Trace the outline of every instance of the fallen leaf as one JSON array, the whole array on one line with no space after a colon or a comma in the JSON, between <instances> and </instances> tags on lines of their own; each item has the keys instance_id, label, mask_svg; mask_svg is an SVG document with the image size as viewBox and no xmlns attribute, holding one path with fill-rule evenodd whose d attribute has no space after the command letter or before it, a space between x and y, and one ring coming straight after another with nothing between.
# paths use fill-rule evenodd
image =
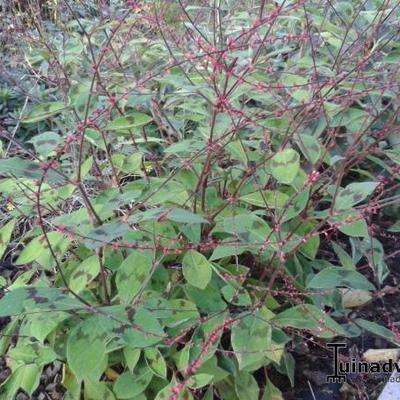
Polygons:
<instances>
[{"instance_id":1,"label":"fallen leaf","mask_svg":"<svg viewBox=\"0 0 400 400\"><path fill-rule=\"evenodd\" d=\"M375 362L382 362L391 360L395 362L399 359L400 355L400 349L396 348L394 349L370 349L366 351L363 355L364 360L365 360L370 363Z\"/></svg>"}]
</instances>

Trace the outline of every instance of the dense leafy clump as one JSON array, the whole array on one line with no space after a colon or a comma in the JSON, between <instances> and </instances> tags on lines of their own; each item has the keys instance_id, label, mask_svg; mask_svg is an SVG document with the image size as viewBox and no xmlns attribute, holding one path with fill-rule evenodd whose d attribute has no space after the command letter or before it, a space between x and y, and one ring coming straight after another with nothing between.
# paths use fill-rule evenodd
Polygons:
<instances>
[{"instance_id":1,"label":"dense leafy clump","mask_svg":"<svg viewBox=\"0 0 400 400\"><path fill-rule=\"evenodd\" d=\"M13 278L1 279L4 295L0 301L0 317L10 317L0 340L0 349L12 374L1 384L2 398L12 399L20 389L32 395L38 386L44 366L61 362L66 399L259 399L283 398L270 377L278 372L294 384L295 360L290 350L306 340L324 346L330 339L358 337L364 329L398 345L398 331L386 321L382 325L350 312L372 300L390 274L383 244L377 234L377 224L390 236L399 231L398 213L400 160L399 139L399 6L396 1L346 1L332 2L290 1L207 1L185 2L177 1L80 2L62 1L47 5L45 16L28 9L14 11L16 29L8 64L18 65L19 86L12 90L15 96L27 96L24 105L11 111L3 128L0 190L3 202L0 254L20 272ZM2 71L10 82L14 79L12 67Z\"/></svg>"}]
</instances>

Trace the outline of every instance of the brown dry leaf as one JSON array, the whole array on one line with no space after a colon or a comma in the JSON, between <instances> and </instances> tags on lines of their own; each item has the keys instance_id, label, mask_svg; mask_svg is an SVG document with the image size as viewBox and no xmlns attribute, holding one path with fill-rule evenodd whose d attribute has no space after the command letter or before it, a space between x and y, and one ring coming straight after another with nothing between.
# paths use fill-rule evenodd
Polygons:
<instances>
[{"instance_id":1,"label":"brown dry leaf","mask_svg":"<svg viewBox=\"0 0 400 400\"><path fill-rule=\"evenodd\" d=\"M396 348L394 349L370 349L363 354L363 359L368 362L372 363L373 362L382 362L391 360L394 362L398 360L400 356L400 349Z\"/></svg>"},{"instance_id":2,"label":"brown dry leaf","mask_svg":"<svg viewBox=\"0 0 400 400\"><path fill-rule=\"evenodd\" d=\"M105 374L110 381L116 381L120 375L119 374L119 373L115 371L115 370L111 368L107 368L107 371L106 369Z\"/></svg>"}]
</instances>

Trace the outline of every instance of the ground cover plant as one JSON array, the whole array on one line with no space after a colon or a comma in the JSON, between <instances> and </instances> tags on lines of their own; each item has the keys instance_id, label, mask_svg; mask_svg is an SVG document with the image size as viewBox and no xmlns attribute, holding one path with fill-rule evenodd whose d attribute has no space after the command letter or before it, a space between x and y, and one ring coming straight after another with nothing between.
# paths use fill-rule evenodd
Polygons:
<instances>
[{"instance_id":1,"label":"ground cover plant","mask_svg":"<svg viewBox=\"0 0 400 400\"><path fill-rule=\"evenodd\" d=\"M1 320L0 353L3 357L0 398L13 399L22 393L36 399L46 369L56 367L62 377L51 398L80 399L264 399L281 399L295 381L298 349L315 350L330 358L326 344L336 340L355 342L367 332L396 348L400 340L396 313L384 306L379 313L369 314L371 304L385 305L382 296L397 293L397 279L389 264L398 255L400 150L399 146L399 2L390 0L340 1L238 1L234 0L89 2L59 0L45 2L23 1L2 5L11 23L3 29L1 78L2 82L0 188L2 207L0 251L2 262L0 313ZM349 395L364 399L369 389L359 383Z\"/></svg>"}]
</instances>

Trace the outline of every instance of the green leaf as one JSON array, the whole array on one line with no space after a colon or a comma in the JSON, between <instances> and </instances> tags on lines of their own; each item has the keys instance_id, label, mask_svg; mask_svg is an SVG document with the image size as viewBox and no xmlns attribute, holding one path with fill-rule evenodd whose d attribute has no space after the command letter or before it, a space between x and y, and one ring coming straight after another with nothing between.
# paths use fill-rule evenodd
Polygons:
<instances>
[{"instance_id":1,"label":"green leaf","mask_svg":"<svg viewBox=\"0 0 400 400\"><path fill-rule=\"evenodd\" d=\"M295 372L295 360L291 353L287 351L285 351L281 361L281 365L283 373L287 375L291 384L292 387L294 387L295 381L295 376L294 378Z\"/></svg>"},{"instance_id":2,"label":"green leaf","mask_svg":"<svg viewBox=\"0 0 400 400\"><path fill-rule=\"evenodd\" d=\"M331 244L336 254L337 255L342 266L348 269L353 270L356 268L354 264L351 256L340 246L335 242L331 242Z\"/></svg>"},{"instance_id":3,"label":"green leaf","mask_svg":"<svg viewBox=\"0 0 400 400\"><path fill-rule=\"evenodd\" d=\"M158 343L163 340L165 335L163 330L157 318L148 311L146 310L140 309L136 311L135 317L133 322L137 328L132 328L124 329L121 336L124 342L128 345L132 347L139 348L145 348L153 345ZM117 330L120 328L118 326Z\"/></svg>"},{"instance_id":4,"label":"green leaf","mask_svg":"<svg viewBox=\"0 0 400 400\"><path fill-rule=\"evenodd\" d=\"M266 319L265 313L261 310L257 310L253 315L244 316L240 320L239 324L233 326L232 330L231 341L237 359L239 363L239 369L243 370L243 369L256 363L263 359L271 347L271 334L272 336L271 324Z\"/></svg>"},{"instance_id":5,"label":"green leaf","mask_svg":"<svg viewBox=\"0 0 400 400\"><path fill-rule=\"evenodd\" d=\"M239 371L235 377L235 390L237 395L239 399L254 400L258 400L259 392L259 388L256 380L253 375L247 372L243 371Z\"/></svg>"},{"instance_id":6,"label":"green leaf","mask_svg":"<svg viewBox=\"0 0 400 400\"><path fill-rule=\"evenodd\" d=\"M80 381L86 378L98 380L106 368L107 362L106 344L102 335L102 330L98 323L99 320L94 316L78 324L71 332L67 341L67 350L66 352L68 364L75 376Z\"/></svg>"},{"instance_id":7,"label":"green leaf","mask_svg":"<svg viewBox=\"0 0 400 400\"><path fill-rule=\"evenodd\" d=\"M123 348L123 352L126 364L128 368L132 373L133 371L139 360L141 354L141 350L137 348L134 348L127 346Z\"/></svg>"},{"instance_id":8,"label":"green leaf","mask_svg":"<svg viewBox=\"0 0 400 400\"><path fill-rule=\"evenodd\" d=\"M298 154L295 150L291 149L286 149L280 152L279 152L271 159L270 164L271 171L272 175L277 181L285 184L289 184L293 181L297 174L299 170L300 166L300 158Z\"/></svg>"},{"instance_id":9,"label":"green leaf","mask_svg":"<svg viewBox=\"0 0 400 400\"><path fill-rule=\"evenodd\" d=\"M371 290L375 290L375 288L363 275L356 271L341 267L327 267L314 276L308 284L307 287L312 288L324 289L328 289L334 287L345 287L357 289Z\"/></svg>"},{"instance_id":10,"label":"green leaf","mask_svg":"<svg viewBox=\"0 0 400 400\"><path fill-rule=\"evenodd\" d=\"M28 336L31 336L35 338L43 344L48 335L63 321L69 317L69 314L65 312L52 312L50 317L47 313L42 314L36 313L29 315L25 316L24 324L20 332L23 335L26 331Z\"/></svg>"},{"instance_id":11,"label":"green leaf","mask_svg":"<svg viewBox=\"0 0 400 400\"><path fill-rule=\"evenodd\" d=\"M215 231L225 233L229 233L236 236L243 242L251 244L255 242L264 242L269 236L273 241L273 235L270 235L271 229L265 220L255 215L250 213L242 214L232 217L227 217L223 219L223 224L214 228L213 232Z\"/></svg>"},{"instance_id":12,"label":"green leaf","mask_svg":"<svg viewBox=\"0 0 400 400\"><path fill-rule=\"evenodd\" d=\"M79 118L83 120L85 118L86 110L90 113L94 111L94 107L95 107L98 96L95 96L93 92L91 94L91 85L89 80L83 80L81 76L78 82L72 85L69 93L70 99L70 103L73 107ZM88 129L84 132L87 133Z\"/></svg>"},{"instance_id":13,"label":"green leaf","mask_svg":"<svg viewBox=\"0 0 400 400\"><path fill-rule=\"evenodd\" d=\"M212 254L210 258L210 261L218 260L219 259L230 256L235 255L239 255L246 251L248 249L248 245L234 244L236 245L228 244L227 245L219 244L215 249Z\"/></svg>"},{"instance_id":14,"label":"green leaf","mask_svg":"<svg viewBox=\"0 0 400 400\"><path fill-rule=\"evenodd\" d=\"M213 375L203 373L199 373L190 377L187 383L189 387L193 389L197 389L203 387L207 385L212 381L213 377Z\"/></svg>"},{"instance_id":15,"label":"green leaf","mask_svg":"<svg viewBox=\"0 0 400 400\"><path fill-rule=\"evenodd\" d=\"M136 366L133 373L129 372L125 372L121 374L114 384L113 389L116 396L120 399L130 399L143 393L149 384L152 379L153 375L152 371L146 364L142 363L142 364Z\"/></svg>"},{"instance_id":16,"label":"green leaf","mask_svg":"<svg viewBox=\"0 0 400 400\"><path fill-rule=\"evenodd\" d=\"M16 365L24 364L22 365L35 364L39 366L39 367L43 367L44 365L52 363L57 357L57 354L49 346L43 345L37 343L32 346L32 343L24 344L19 343L9 351L8 355L11 361L11 366L12 370Z\"/></svg>"},{"instance_id":17,"label":"green leaf","mask_svg":"<svg viewBox=\"0 0 400 400\"><path fill-rule=\"evenodd\" d=\"M0 390L0 396L5 399L14 399L17 392L20 389L24 390L30 397L40 384L41 368L34 364L30 364L28 365L22 365L16 368L13 372L9 379L5 382L4 386ZM5 394L3 390L6 392Z\"/></svg>"},{"instance_id":18,"label":"green leaf","mask_svg":"<svg viewBox=\"0 0 400 400\"><path fill-rule=\"evenodd\" d=\"M226 303L222 300L218 285L212 280L207 287L203 290L193 286L187 285L184 290L188 298L195 303L198 308L202 311L208 313L212 313L224 310L227 307Z\"/></svg>"},{"instance_id":19,"label":"green leaf","mask_svg":"<svg viewBox=\"0 0 400 400\"><path fill-rule=\"evenodd\" d=\"M189 250L185 255L182 262L183 274L188 283L200 289L205 289L211 279L212 275L212 270L211 263L201 254L194 250Z\"/></svg>"},{"instance_id":20,"label":"green leaf","mask_svg":"<svg viewBox=\"0 0 400 400\"><path fill-rule=\"evenodd\" d=\"M20 121L27 124L39 122L49 118L59 113L66 108L65 104L61 102L52 102L48 103L42 104L35 107Z\"/></svg>"},{"instance_id":21,"label":"green leaf","mask_svg":"<svg viewBox=\"0 0 400 400\"><path fill-rule=\"evenodd\" d=\"M353 237L369 237L368 228L367 224L364 218L360 214L359 212L354 209L351 209L341 213L340 215L329 218L328 222L333 225L333 224L337 224L340 231L348 236Z\"/></svg>"},{"instance_id":22,"label":"green leaf","mask_svg":"<svg viewBox=\"0 0 400 400\"><path fill-rule=\"evenodd\" d=\"M21 157L11 157L13 158L1 159L0 162L0 173L5 174L11 174L16 177L20 178L35 179L41 179L43 173L40 169L39 163L20 158Z\"/></svg>"},{"instance_id":23,"label":"green leaf","mask_svg":"<svg viewBox=\"0 0 400 400\"><path fill-rule=\"evenodd\" d=\"M174 222L195 224L208 223L206 219L199 215L191 212L184 209L179 208L175 208L168 212L166 218Z\"/></svg>"},{"instance_id":24,"label":"green leaf","mask_svg":"<svg viewBox=\"0 0 400 400\"><path fill-rule=\"evenodd\" d=\"M146 114L138 112L136 112L129 115L123 117L119 117L115 119L105 127L106 130L117 131L125 131L134 128L140 127L145 125L152 121L152 117Z\"/></svg>"},{"instance_id":25,"label":"green leaf","mask_svg":"<svg viewBox=\"0 0 400 400\"><path fill-rule=\"evenodd\" d=\"M80 293L86 286L96 278L100 271L100 264L97 256L94 255L87 258L75 268L71 276L69 281L69 285L70 289L76 293Z\"/></svg>"},{"instance_id":26,"label":"green leaf","mask_svg":"<svg viewBox=\"0 0 400 400\"><path fill-rule=\"evenodd\" d=\"M313 164L316 164L322 155L322 148L317 138L313 136L304 134L300 134L298 137L297 143L304 156Z\"/></svg>"},{"instance_id":27,"label":"green leaf","mask_svg":"<svg viewBox=\"0 0 400 400\"><path fill-rule=\"evenodd\" d=\"M17 220L16 219L12 219L0 229L0 260L3 256L6 250L10 240L13 231Z\"/></svg>"},{"instance_id":28,"label":"green leaf","mask_svg":"<svg viewBox=\"0 0 400 400\"><path fill-rule=\"evenodd\" d=\"M118 223L112 222L114 223L104 224L92 230L87 234L87 238L85 241L85 246L91 249L95 249L104 246L105 243L111 243L112 241L126 233L131 229L125 224Z\"/></svg>"},{"instance_id":29,"label":"green leaf","mask_svg":"<svg viewBox=\"0 0 400 400\"><path fill-rule=\"evenodd\" d=\"M267 191L259 191L242 196L239 199L249 204L254 205L258 207L265 208L281 208L289 201L289 196L284 193L277 191L271 191L265 190Z\"/></svg>"},{"instance_id":30,"label":"green leaf","mask_svg":"<svg viewBox=\"0 0 400 400\"><path fill-rule=\"evenodd\" d=\"M44 235L40 235L29 242L20 254L18 258L15 262L16 265L23 265L35 261L44 267L51 268L55 263L52 253L48 247L47 241ZM54 231L47 233L47 238L55 254L59 256L64 254L71 241L60 233Z\"/></svg>"},{"instance_id":31,"label":"green leaf","mask_svg":"<svg viewBox=\"0 0 400 400\"><path fill-rule=\"evenodd\" d=\"M264 389L264 393L262 399L263 400L284 400L284 399L280 390L275 386L273 384L270 380L271 379L267 379L267 381L266 385Z\"/></svg>"},{"instance_id":32,"label":"green leaf","mask_svg":"<svg viewBox=\"0 0 400 400\"><path fill-rule=\"evenodd\" d=\"M172 299L160 304L160 306L164 306L165 303L165 309L161 313L159 317L162 319L162 323L168 327L178 326L181 323L192 320L197 320L199 317L199 313L194 303L185 299Z\"/></svg>"},{"instance_id":33,"label":"green leaf","mask_svg":"<svg viewBox=\"0 0 400 400\"><path fill-rule=\"evenodd\" d=\"M332 338L336 336L346 336L344 329L326 314L314 305L306 304L298 305L288 309L280 313L273 318L272 322L281 327L290 327L300 329L305 329L310 331L315 335L322 338Z\"/></svg>"},{"instance_id":34,"label":"green leaf","mask_svg":"<svg viewBox=\"0 0 400 400\"><path fill-rule=\"evenodd\" d=\"M134 251L123 261L118 270L116 276L116 284L118 291L118 295L124 302L128 303L133 300L144 284L148 281L152 267L152 263L150 259L139 251Z\"/></svg>"},{"instance_id":35,"label":"green leaf","mask_svg":"<svg viewBox=\"0 0 400 400\"><path fill-rule=\"evenodd\" d=\"M380 325L375 322L370 321L359 318L357 318L354 322L360 327L375 335L379 336L393 343L399 347L400 343L395 334L390 330L381 325Z\"/></svg>"},{"instance_id":36,"label":"green leaf","mask_svg":"<svg viewBox=\"0 0 400 400\"><path fill-rule=\"evenodd\" d=\"M94 381L87 378L84 383L84 396L85 400L115 400L115 397L111 390L107 386L106 382L98 381Z\"/></svg>"},{"instance_id":37,"label":"green leaf","mask_svg":"<svg viewBox=\"0 0 400 400\"><path fill-rule=\"evenodd\" d=\"M34 287L23 287L14 289L5 295L0 301L0 317L16 315L41 311L64 311L77 309L81 309L83 306L81 302L74 298L68 296L59 289L53 288Z\"/></svg>"},{"instance_id":38,"label":"green leaf","mask_svg":"<svg viewBox=\"0 0 400 400\"><path fill-rule=\"evenodd\" d=\"M36 151L41 155L45 157L52 155L54 149L61 143L62 139L57 133L49 131L50 132L44 132L40 134L36 135L30 140L27 142L33 143Z\"/></svg>"},{"instance_id":39,"label":"green leaf","mask_svg":"<svg viewBox=\"0 0 400 400\"><path fill-rule=\"evenodd\" d=\"M352 183L348 185L344 189L340 189L338 194L334 206L334 210L346 210L361 202L368 196L373 192L378 185L378 183L374 182L361 182L359 183Z\"/></svg>"},{"instance_id":40,"label":"green leaf","mask_svg":"<svg viewBox=\"0 0 400 400\"><path fill-rule=\"evenodd\" d=\"M158 349L154 348L148 348L150 349L145 349L144 353L148 367L152 370L154 374L159 376L162 378L166 378L167 374L167 368L166 363L161 353Z\"/></svg>"},{"instance_id":41,"label":"green leaf","mask_svg":"<svg viewBox=\"0 0 400 400\"><path fill-rule=\"evenodd\" d=\"M394 233L400 232L400 220L398 221L392 225L387 229L390 232L396 232Z\"/></svg>"},{"instance_id":42,"label":"green leaf","mask_svg":"<svg viewBox=\"0 0 400 400\"><path fill-rule=\"evenodd\" d=\"M175 379L173 379L170 383L170 384L161 389L157 394L155 398L155 400L170 400L171 398L172 389L174 388L177 383ZM176 400L193 400L193 396L191 395L190 391L184 388L180 393Z\"/></svg>"}]
</instances>

